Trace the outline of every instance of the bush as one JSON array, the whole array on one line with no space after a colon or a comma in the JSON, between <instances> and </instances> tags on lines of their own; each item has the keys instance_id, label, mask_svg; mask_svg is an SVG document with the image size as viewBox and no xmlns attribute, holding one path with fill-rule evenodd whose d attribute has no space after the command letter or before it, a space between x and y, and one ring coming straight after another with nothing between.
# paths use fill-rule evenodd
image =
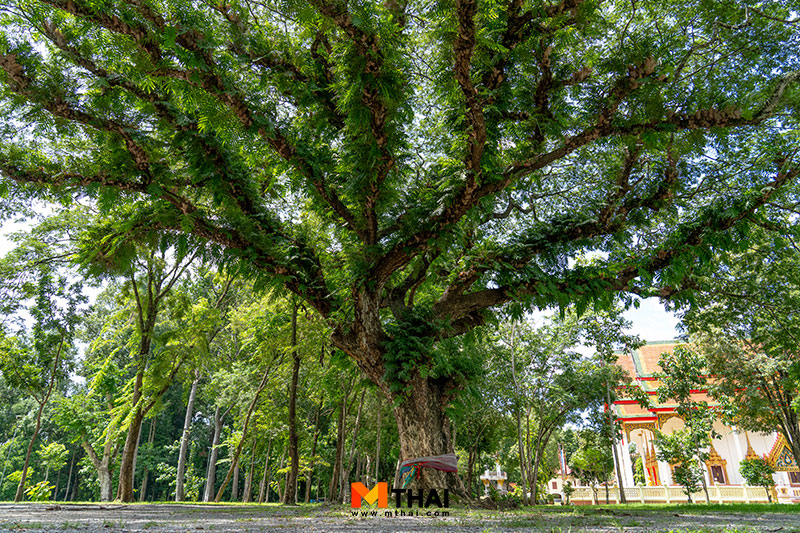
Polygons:
<instances>
[{"instance_id":1,"label":"bush","mask_svg":"<svg viewBox=\"0 0 800 533\"><path fill-rule=\"evenodd\" d=\"M40 501L47 501L51 499L51 496L55 487L47 481L40 481L40 482L26 489L25 493L31 501L39 502Z\"/></svg>"}]
</instances>

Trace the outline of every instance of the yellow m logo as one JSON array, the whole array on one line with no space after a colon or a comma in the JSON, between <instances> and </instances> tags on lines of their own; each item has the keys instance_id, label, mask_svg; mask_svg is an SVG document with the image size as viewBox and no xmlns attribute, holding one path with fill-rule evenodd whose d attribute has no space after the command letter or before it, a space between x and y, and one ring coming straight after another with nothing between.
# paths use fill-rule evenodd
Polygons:
<instances>
[{"instance_id":1,"label":"yellow m logo","mask_svg":"<svg viewBox=\"0 0 800 533\"><path fill-rule=\"evenodd\" d=\"M361 482L351 483L351 508L361 508L362 499L372 506L377 500L379 509L388 507L388 491L386 482L379 482L370 490Z\"/></svg>"}]
</instances>

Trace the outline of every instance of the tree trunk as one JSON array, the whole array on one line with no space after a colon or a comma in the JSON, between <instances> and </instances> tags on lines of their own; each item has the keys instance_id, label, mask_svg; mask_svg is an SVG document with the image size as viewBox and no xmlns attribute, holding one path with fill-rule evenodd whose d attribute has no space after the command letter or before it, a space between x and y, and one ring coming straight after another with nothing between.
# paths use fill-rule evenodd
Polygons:
<instances>
[{"instance_id":1,"label":"tree trunk","mask_svg":"<svg viewBox=\"0 0 800 533\"><path fill-rule=\"evenodd\" d=\"M233 471L233 478L231 481L231 501L235 502L239 496L239 465L236 465L236 467Z\"/></svg>"},{"instance_id":2,"label":"tree trunk","mask_svg":"<svg viewBox=\"0 0 800 533\"><path fill-rule=\"evenodd\" d=\"M538 502L538 476L539 468L542 457L542 452L545 445L546 447L546 441L544 438L544 430L541 425L537 429L537 434L534 458L532 466L532 477L530 481L531 485L531 504L535 506Z\"/></svg>"},{"instance_id":3,"label":"tree trunk","mask_svg":"<svg viewBox=\"0 0 800 533\"><path fill-rule=\"evenodd\" d=\"M255 452L256 444L254 439L251 447L250 462L247 475L245 481L243 493L243 503L247 503L250 502L252 490L252 484L255 467ZM217 498L221 495L218 493Z\"/></svg>"},{"instance_id":4,"label":"tree trunk","mask_svg":"<svg viewBox=\"0 0 800 533\"><path fill-rule=\"evenodd\" d=\"M238 497L239 474L240 470L238 463L234 470L233 476L231 484L231 494L230 501L237 501Z\"/></svg>"},{"instance_id":5,"label":"tree trunk","mask_svg":"<svg viewBox=\"0 0 800 533\"><path fill-rule=\"evenodd\" d=\"M337 440L334 463L328 494L328 502L336 501L338 494L340 470L342 465L341 462L343 446L344 446L344 429L346 418L346 414L347 402L349 390L345 390L345 395L342 399L339 411L337 423Z\"/></svg>"},{"instance_id":6,"label":"tree trunk","mask_svg":"<svg viewBox=\"0 0 800 533\"><path fill-rule=\"evenodd\" d=\"M70 467L68 475L67 484L65 491L64 500L69 502L69 492L71 487L73 470L77 455L79 454L77 450L72 454L72 458L70 463Z\"/></svg>"},{"instance_id":7,"label":"tree trunk","mask_svg":"<svg viewBox=\"0 0 800 533\"><path fill-rule=\"evenodd\" d=\"M519 408L516 409L517 436L518 440L518 451L520 471L520 478L522 485L522 501L523 505L530 505L531 501L529 500L526 479L527 473L526 465L527 467L525 449L523 444L522 435L521 413Z\"/></svg>"},{"instance_id":8,"label":"tree trunk","mask_svg":"<svg viewBox=\"0 0 800 533\"><path fill-rule=\"evenodd\" d=\"M100 501L110 501L112 498L112 492L113 488L112 483L112 474L109 467L105 465L101 465L98 469L98 475L100 486Z\"/></svg>"},{"instance_id":9,"label":"tree trunk","mask_svg":"<svg viewBox=\"0 0 800 533\"><path fill-rule=\"evenodd\" d=\"M207 470L207 478L204 492L203 501L209 502L214 494L216 470L216 465L218 457L220 437L221 438L222 421L220 412L221 408L216 406L214 416L214 430L212 442L212 447L209 456L209 460ZM235 487L232 493L232 500L235 500Z\"/></svg>"},{"instance_id":10,"label":"tree trunk","mask_svg":"<svg viewBox=\"0 0 800 533\"><path fill-rule=\"evenodd\" d=\"M265 370L258 388L249 406L243 426L241 439L234 453L231 465L219 489L215 498L215 502L219 502L230 480L233 470L238 463L241 452L246 439L250 421L253 412L256 406L261 393L266 386L268 377L273 367L270 363ZM276 366L282 361L281 357Z\"/></svg>"},{"instance_id":11,"label":"tree trunk","mask_svg":"<svg viewBox=\"0 0 800 533\"><path fill-rule=\"evenodd\" d=\"M267 448L265 456L264 465L264 469L259 489L258 503L264 503L265 499L265 487L267 491L269 487L266 487L266 483L270 467L269 460L270 459L271 443L272 437L270 437Z\"/></svg>"},{"instance_id":12,"label":"tree trunk","mask_svg":"<svg viewBox=\"0 0 800 533\"><path fill-rule=\"evenodd\" d=\"M192 384L186 410L181 440L177 469L177 473L175 501L180 502L184 500L184 488L186 461L190 431L193 414L193 409L196 396L197 388L200 378L200 372L195 370L195 378Z\"/></svg>"},{"instance_id":13,"label":"tree trunk","mask_svg":"<svg viewBox=\"0 0 800 533\"><path fill-rule=\"evenodd\" d=\"M475 453L474 449L470 449L468 453L467 476L466 490L468 495L470 498L474 496L472 486L474 474L474 469Z\"/></svg>"},{"instance_id":14,"label":"tree trunk","mask_svg":"<svg viewBox=\"0 0 800 533\"><path fill-rule=\"evenodd\" d=\"M314 434L311 451L310 463L306 477L306 481L304 502L309 504L310 500L311 489L315 462L315 458L318 439L320 431L319 421L322 401L320 400L315 413L315 425Z\"/></svg>"},{"instance_id":15,"label":"tree trunk","mask_svg":"<svg viewBox=\"0 0 800 533\"><path fill-rule=\"evenodd\" d=\"M285 488L286 476L284 476L284 483L282 486L279 479L278 482L278 487L279 501L283 502L286 493ZM283 469L285 465L286 455L287 449L284 447L278 469L279 470Z\"/></svg>"},{"instance_id":16,"label":"tree trunk","mask_svg":"<svg viewBox=\"0 0 800 533\"><path fill-rule=\"evenodd\" d=\"M30 459L33 447L41 427L41 418L45 403L39 403L39 407L37 415L35 429L31 439L27 448L21 477L15 495L15 502L19 502L23 499L28 470L30 462Z\"/></svg>"},{"instance_id":17,"label":"tree trunk","mask_svg":"<svg viewBox=\"0 0 800 533\"><path fill-rule=\"evenodd\" d=\"M424 379L417 375L411 382L412 392L408 397L394 398L396 406L394 412L398 428L400 444L400 460L406 460L418 457L441 455L454 452L450 436L450 425L445 413L447 395L434 380ZM447 473L428 468L423 468L418 479L410 485L416 488L437 489L449 488L451 493L466 497L466 492L460 477L455 473Z\"/></svg>"},{"instance_id":18,"label":"tree trunk","mask_svg":"<svg viewBox=\"0 0 800 533\"><path fill-rule=\"evenodd\" d=\"M344 463L341 471L342 475L341 484L341 493L342 503L346 503L346 500L349 495L349 483L355 451L357 436L360 424L366 389L362 389L354 427L353 438L352 438L350 450L346 462L346 468L344 467Z\"/></svg>"},{"instance_id":19,"label":"tree trunk","mask_svg":"<svg viewBox=\"0 0 800 533\"><path fill-rule=\"evenodd\" d=\"M531 503L528 497L527 485L526 482L527 466L525 450L522 438L521 409L518 404L515 409L516 414L520 475L522 486L522 504L526 505ZM512 377L517 398L523 397L517 377L515 356L516 340L516 335L515 322L512 322L511 331L511 341L510 345Z\"/></svg>"},{"instance_id":20,"label":"tree trunk","mask_svg":"<svg viewBox=\"0 0 800 533\"><path fill-rule=\"evenodd\" d=\"M290 469L288 473L286 490L284 499L282 503L286 505L293 505L297 503L295 495L296 493L299 463L298 440L296 422L296 407L297 387L300 364L300 358L296 349L297 343L297 303L293 302L291 329L291 341L293 362L292 375L289 394L288 416L289 432L289 451Z\"/></svg>"},{"instance_id":21,"label":"tree trunk","mask_svg":"<svg viewBox=\"0 0 800 533\"><path fill-rule=\"evenodd\" d=\"M80 479L80 468L74 472L75 474L74 479L72 485L72 492L68 499L71 501L76 501L79 494L78 490L80 485L79 481Z\"/></svg>"},{"instance_id":22,"label":"tree trunk","mask_svg":"<svg viewBox=\"0 0 800 533\"><path fill-rule=\"evenodd\" d=\"M132 418L127 434L121 457L118 488L117 495L117 499L123 502L130 502L134 501L133 487L134 477L134 466L140 431L144 416L142 412L141 408L137 408Z\"/></svg>"},{"instance_id":23,"label":"tree trunk","mask_svg":"<svg viewBox=\"0 0 800 533\"><path fill-rule=\"evenodd\" d=\"M146 465L143 471L142 480L140 488L140 492L139 501L144 502L146 498L146 491L148 487L149 473L149 469ZM155 433L156 417L152 417L149 429L148 438L147 444L151 447L154 441Z\"/></svg>"},{"instance_id":24,"label":"tree trunk","mask_svg":"<svg viewBox=\"0 0 800 533\"><path fill-rule=\"evenodd\" d=\"M58 470L57 475L56 482L53 493L51 497L53 500L57 500L58 489L60 484L60 479L63 468Z\"/></svg>"},{"instance_id":25,"label":"tree trunk","mask_svg":"<svg viewBox=\"0 0 800 533\"><path fill-rule=\"evenodd\" d=\"M702 464L700 464L701 478L703 490L705 495L706 503L710 505L710 497L708 491L706 480L705 471L703 468Z\"/></svg>"},{"instance_id":26,"label":"tree trunk","mask_svg":"<svg viewBox=\"0 0 800 533\"><path fill-rule=\"evenodd\" d=\"M617 432L615 426L615 416L612 407L609 382L606 382L606 408L608 412L609 430L609 435L611 435L611 441L614 465L618 484L619 503L627 503L625 494L624 494L622 473L616 445L617 439Z\"/></svg>"},{"instance_id":27,"label":"tree trunk","mask_svg":"<svg viewBox=\"0 0 800 533\"><path fill-rule=\"evenodd\" d=\"M267 477L265 493L265 503L269 503L271 480L272 469L267 469Z\"/></svg>"},{"instance_id":28,"label":"tree trunk","mask_svg":"<svg viewBox=\"0 0 800 533\"><path fill-rule=\"evenodd\" d=\"M381 448L382 426L382 410L381 393L378 391L377 398L377 419L376 424L377 428L375 460L375 472L374 476L376 484L380 479L379 475L380 473L380 458Z\"/></svg>"}]
</instances>

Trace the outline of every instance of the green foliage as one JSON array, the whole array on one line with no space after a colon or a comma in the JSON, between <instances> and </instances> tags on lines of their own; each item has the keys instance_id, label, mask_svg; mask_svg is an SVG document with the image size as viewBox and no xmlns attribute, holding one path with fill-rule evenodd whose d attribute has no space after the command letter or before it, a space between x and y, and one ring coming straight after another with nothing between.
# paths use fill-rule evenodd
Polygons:
<instances>
[{"instance_id":1,"label":"green foliage","mask_svg":"<svg viewBox=\"0 0 800 533\"><path fill-rule=\"evenodd\" d=\"M384 344L384 362L386 373L384 378L392 390L399 392L409 393L408 383L420 369L421 363L429 359L433 341L427 334L431 326L429 322L430 319L423 314L409 313L396 323L387 325L386 332L389 338Z\"/></svg>"},{"instance_id":2,"label":"green foliage","mask_svg":"<svg viewBox=\"0 0 800 533\"><path fill-rule=\"evenodd\" d=\"M46 481L43 480L27 488L25 492L29 500L36 502L43 501L50 501L55 486Z\"/></svg>"},{"instance_id":3,"label":"green foliage","mask_svg":"<svg viewBox=\"0 0 800 533\"><path fill-rule=\"evenodd\" d=\"M697 491L701 483L708 496L702 464L708 459L708 449L713 439L719 437L712 427L716 415L705 400L697 400L693 392L706 388L707 361L701 354L687 345L676 345L672 353L665 352L660 356L659 365L662 369L658 394L659 401L663 403L673 401L677 403L675 410L683 420L685 426L668 435L656 430L657 457L674 466L674 480L684 487L684 491L691 503L691 494Z\"/></svg>"},{"instance_id":4,"label":"green foliage","mask_svg":"<svg viewBox=\"0 0 800 533\"><path fill-rule=\"evenodd\" d=\"M576 491L572 485L571 481L566 481L562 487L562 491L565 498L565 504L569 506L571 495Z\"/></svg>"},{"instance_id":5,"label":"green foliage","mask_svg":"<svg viewBox=\"0 0 800 533\"><path fill-rule=\"evenodd\" d=\"M641 455L636 455L633 464L633 471L634 483L638 486L644 486L646 480L644 470L644 463L643 459Z\"/></svg>"},{"instance_id":6,"label":"green foliage","mask_svg":"<svg viewBox=\"0 0 800 533\"><path fill-rule=\"evenodd\" d=\"M755 457L740 461L739 466L739 472L742 476L747 484L753 486L760 486L768 489L774 486L775 482L773 476L775 472L774 468L763 458Z\"/></svg>"},{"instance_id":7,"label":"green foliage","mask_svg":"<svg viewBox=\"0 0 800 533\"><path fill-rule=\"evenodd\" d=\"M45 469L52 471L58 471L66 465L69 453L67 449L63 444L56 442L53 442L41 447L38 452L40 463Z\"/></svg>"},{"instance_id":8,"label":"green foliage","mask_svg":"<svg viewBox=\"0 0 800 533\"><path fill-rule=\"evenodd\" d=\"M704 472L700 462L707 458L707 454L698 451L696 435L690 431L681 429L668 435L658 432L656 436L657 458L674 466L673 471L673 481L682 486L690 504L692 494L698 492L704 479Z\"/></svg>"},{"instance_id":9,"label":"green foliage","mask_svg":"<svg viewBox=\"0 0 800 533\"><path fill-rule=\"evenodd\" d=\"M579 479L590 486L595 493L596 500L598 485L609 482L614 473L614 462L610 442L593 430L584 430L579 435L579 446L569 459L569 466Z\"/></svg>"},{"instance_id":10,"label":"green foliage","mask_svg":"<svg viewBox=\"0 0 800 533\"><path fill-rule=\"evenodd\" d=\"M787 437L787 442L795 442L800 433L797 410L800 399L800 364L796 354L800 351L800 343L795 332L799 326L800 292L796 273L800 265L800 254L796 247L796 227L783 232L752 231L749 245L740 250L720 250L714 259L719 266L713 274L697 275L697 285L703 289L694 305L685 309L683 322L696 348L708 361L709 372L716 376L708 391L721 405L720 411L731 423L750 431L772 432L777 428ZM796 457L800 457L800 448L791 450ZM785 405L793 405L793 410L785 410Z\"/></svg>"}]
</instances>

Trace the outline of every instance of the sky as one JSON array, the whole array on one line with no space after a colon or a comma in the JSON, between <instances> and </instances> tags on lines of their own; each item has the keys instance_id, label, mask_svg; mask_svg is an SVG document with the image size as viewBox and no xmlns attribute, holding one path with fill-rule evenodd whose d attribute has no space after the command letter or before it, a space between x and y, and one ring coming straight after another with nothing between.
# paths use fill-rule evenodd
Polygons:
<instances>
[{"instance_id":1,"label":"sky","mask_svg":"<svg viewBox=\"0 0 800 533\"><path fill-rule=\"evenodd\" d=\"M646 342L662 341L675 339L678 334L676 327L678 323L678 319L673 313L667 312L657 298L642 300L639 309L631 308L624 314L625 318L633 323L629 333L638 334ZM0 224L0 257L4 256L14 245L7 238L9 233L23 230L27 227L27 223L17 223L3 220ZM96 291L92 291L90 295L91 300L96 295Z\"/></svg>"}]
</instances>

